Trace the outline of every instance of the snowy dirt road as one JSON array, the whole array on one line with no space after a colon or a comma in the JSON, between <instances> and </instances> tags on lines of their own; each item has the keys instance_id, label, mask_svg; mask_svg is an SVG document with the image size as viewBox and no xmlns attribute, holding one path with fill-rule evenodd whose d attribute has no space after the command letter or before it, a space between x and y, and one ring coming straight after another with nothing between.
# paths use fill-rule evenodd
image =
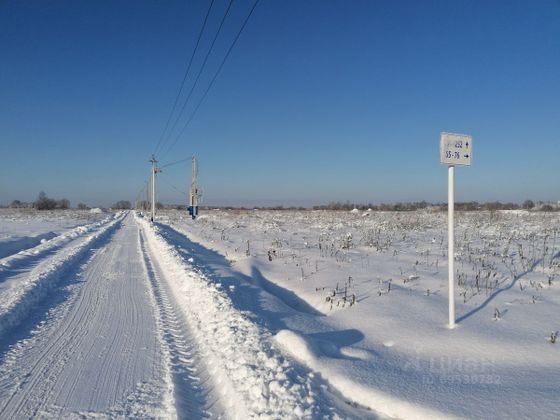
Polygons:
<instances>
[{"instance_id":1,"label":"snowy dirt road","mask_svg":"<svg viewBox=\"0 0 560 420\"><path fill-rule=\"evenodd\" d=\"M26 252L30 255L7 263L0 273L0 419L38 418L235 418L378 418L375 413L350 404L340 395L333 391L324 379L279 351L268 329L251 313L237 306L215 277L211 279L191 264L191 259L182 252L183 237L172 238L158 226L130 213L117 214L73 239L52 246L43 244Z\"/></svg>"},{"instance_id":2,"label":"snowy dirt road","mask_svg":"<svg viewBox=\"0 0 560 420\"><path fill-rule=\"evenodd\" d=\"M56 283L16 328L8 329L0 338L0 418L61 417L75 417L116 416L162 418L182 417L199 418L210 414L206 410L209 393L203 386L195 365L197 356L189 344L189 337L174 312L173 304L159 283L158 276L146 251L139 227L130 213L114 231L91 243L86 254L73 260ZM58 253L68 252L63 247Z\"/></svg>"}]
</instances>

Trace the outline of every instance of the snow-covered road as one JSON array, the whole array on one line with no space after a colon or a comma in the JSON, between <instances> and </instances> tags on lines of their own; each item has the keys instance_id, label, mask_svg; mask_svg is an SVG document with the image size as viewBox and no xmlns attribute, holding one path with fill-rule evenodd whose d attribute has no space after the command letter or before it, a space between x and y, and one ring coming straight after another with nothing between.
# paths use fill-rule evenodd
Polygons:
<instances>
[{"instance_id":1,"label":"snow-covered road","mask_svg":"<svg viewBox=\"0 0 560 420\"><path fill-rule=\"evenodd\" d=\"M82 228L67 240L41 244L19 255L5 257L0 272L0 419L36 418L245 418L376 418L375 414L346 403L342 396L332 391L326 381L307 368L288 358L276 348L269 329L231 300L231 290L224 291L217 278L207 278L180 249L186 238L174 237L132 213L115 215L97 224Z\"/></svg>"},{"instance_id":2,"label":"snow-covered road","mask_svg":"<svg viewBox=\"0 0 560 420\"><path fill-rule=\"evenodd\" d=\"M176 413L174 397L174 384L180 376L182 390L190 388L190 396L185 394L180 406L182 417L188 416L186 410L201 416L203 412L196 396L201 387L197 375L182 375L178 360L180 353L170 354L170 346L182 344L183 360L188 362L188 342L181 336L181 328L170 329L174 320L171 306L159 288L155 274L144 248L138 226L130 214L122 222L119 229L101 239L87 250L88 255L74 261L52 289L19 325L2 336L0 351L0 418L50 417L54 418L101 414L109 416L154 417L173 417Z\"/></svg>"}]
</instances>

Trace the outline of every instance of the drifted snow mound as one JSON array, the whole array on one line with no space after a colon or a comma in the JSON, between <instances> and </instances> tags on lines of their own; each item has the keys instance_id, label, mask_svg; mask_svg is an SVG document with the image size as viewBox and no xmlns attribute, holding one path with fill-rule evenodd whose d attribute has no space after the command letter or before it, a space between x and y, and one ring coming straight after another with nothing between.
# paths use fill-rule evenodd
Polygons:
<instances>
[{"instance_id":1,"label":"drifted snow mound","mask_svg":"<svg viewBox=\"0 0 560 420\"><path fill-rule=\"evenodd\" d=\"M312 363L318 357L318 350L315 345L300 335L290 330L281 330L274 336L274 340L283 348L288 349L291 354L297 359L307 364Z\"/></svg>"},{"instance_id":2,"label":"drifted snow mound","mask_svg":"<svg viewBox=\"0 0 560 420\"><path fill-rule=\"evenodd\" d=\"M351 210L350 213L355 214L359 213L359 210L356 208L355 208Z\"/></svg>"},{"instance_id":3,"label":"drifted snow mound","mask_svg":"<svg viewBox=\"0 0 560 420\"><path fill-rule=\"evenodd\" d=\"M333 358L340 357L340 350L331 343L316 341L290 330L281 330L273 338L274 342L280 347L302 363L328 378L331 385L355 403L380 411L392 417L415 419L444 419L448 420L457 418L447 413L442 413L416 403L412 403L406 400L406 393L403 391L403 399L399 399L385 393L381 390L369 387L361 382L359 378L350 378L346 372L338 370L332 363Z\"/></svg>"},{"instance_id":4,"label":"drifted snow mound","mask_svg":"<svg viewBox=\"0 0 560 420\"><path fill-rule=\"evenodd\" d=\"M101 208L92 208L91 210L90 208L90 213L93 214L100 214L104 212Z\"/></svg>"}]
</instances>

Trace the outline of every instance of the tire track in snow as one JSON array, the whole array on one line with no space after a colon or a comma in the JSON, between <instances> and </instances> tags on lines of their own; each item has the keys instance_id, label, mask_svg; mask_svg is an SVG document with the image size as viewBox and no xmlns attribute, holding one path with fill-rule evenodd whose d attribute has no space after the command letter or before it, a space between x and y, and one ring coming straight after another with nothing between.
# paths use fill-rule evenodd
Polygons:
<instances>
[{"instance_id":1,"label":"tire track in snow","mask_svg":"<svg viewBox=\"0 0 560 420\"><path fill-rule=\"evenodd\" d=\"M171 386L161 352L149 283L138 244L138 228L131 218L126 218L121 229L108 239L106 246L80 267L74 266L74 273L66 274L65 280L73 289L68 299L49 308L49 301L37 309L50 311L45 320L29 337L14 344L0 365L0 418L65 417L131 417L168 418L174 416L176 410L169 404ZM77 274L81 281L71 280Z\"/></svg>"},{"instance_id":2,"label":"tire track in snow","mask_svg":"<svg viewBox=\"0 0 560 420\"><path fill-rule=\"evenodd\" d=\"M15 413L21 410L24 403L29 402L28 393L25 389L38 388L41 380L43 389L64 363L64 358L52 349L66 348L70 353L74 345L68 340L69 334L74 338L73 343L79 344L86 329L88 318L98 305L98 298L93 306L84 307L84 297L80 294L73 295L50 315L58 319L69 310L71 305L75 305L75 309L69 322L63 325L63 329L57 329L49 341L41 342L36 346L42 348L42 353L36 359L18 366L14 366L18 357L13 351L6 356L7 363L0 369L0 373L6 373L0 383L0 391L6 390L6 385L11 385L12 393L0 410L0 419L7 411ZM78 277L81 267L76 268L82 261L87 260L82 266L86 266L95 256L103 252L104 248L88 248L86 252L93 252L89 255L80 253L73 259L73 252L69 252L72 256L63 267L69 268L65 280L61 279L53 283L43 296L37 296L33 302L39 304L34 307L50 313L49 302L42 303L42 298L48 300L49 296L57 286L61 289L74 286L81 281L73 278ZM90 247L102 245L109 241L120 225L120 218L112 224L106 225L104 230L87 243ZM13 350L22 350L31 339L25 339L16 344ZM69 329L74 324L84 327L70 333ZM39 329L33 330L32 334L45 329L44 319ZM23 375L18 368L25 368ZM39 394L43 395L45 390L41 390ZM2 392L0 392L0 403L2 398ZM49 273L54 277L56 273Z\"/></svg>"},{"instance_id":3,"label":"tire track in snow","mask_svg":"<svg viewBox=\"0 0 560 420\"><path fill-rule=\"evenodd\" d=\"M86 303L89 297L81 293L77 293L72 301L64 302L62 307L55 309L54 318L59 321L66 315L70 315L69 319L62 324L62 328L56 330L45 340L40 338L39 342L35 344L35 348L41 348L41 352L38 357L32 359L27 363L22 363L20 358L15 355L10 356L10 362L19 366L8 366L14 368L9 370L10 379L18 385L0 411L0 419L5 415L9 418L23 415L31 417L35 416L50 384L55 380L67 359L67 355L73 353L75 348L80 346L93 316L99 305L99 296L91 305L91 301ZM26 344L34 340L29 339L20 344L16 349L23 350ZM88 262L103 252L105 248L101 248L98 252L94 253ZM24 409L24 404L29 405ZM53 318L49 324L53 324ZM24 372L19 371L23 368Z\"/></svg>"},{"instance_id":4,"label":"tire track in snow","mask_svg":"<svg viewBox=\"0 0 560 420\"><path fill-rule=\"evenodd\" d=\"M33 306L37 305L51 290L57 287L61 277L68 274L88 253L90 249L116 231L122 223L123 215L116 216L111 222L103 225L96 231L87 237L78 239L76 243L72 241L51 256L50 251L43 255L44 259L36 267L13 278L6 284L0 284L0 335L5 336L28 316Z\"/></svg>"},{"instance_id":5,"label":"tire track in snow","mask_svg":"<svg viewBox=\"0 0 560 420\"><path fill-rule=\"evenodd\" d=\"M176 307L176 302L169 296L164 283L160 279L161 271L156 262L150 258L142 232L139 231L139 241L148 277L150 281L158 315L158 326L167 349L167 356L174 388L175 407L179 418L190 419L216 417L223 415L210 385L208 372L205 368L188 327L184 319Z\"/></svg>"},{"instance_id":6,"label":"tire track in snow","mask_svg":"<svg viewBox=\"0 0 560 420\"><path fill-rule=\"evenodd\" d=\"M116 220L122 219L122 212L105 218L99 221L74 227L58 235L51 236L39 235L37 238L43 237L44 241L40 240L37 244L30 246L15 253L0 258L0 282L4 282L12 276L39 265L44 260L72 242L82 239L87 234L102 230Z\"/></svg>"}]
</instances>

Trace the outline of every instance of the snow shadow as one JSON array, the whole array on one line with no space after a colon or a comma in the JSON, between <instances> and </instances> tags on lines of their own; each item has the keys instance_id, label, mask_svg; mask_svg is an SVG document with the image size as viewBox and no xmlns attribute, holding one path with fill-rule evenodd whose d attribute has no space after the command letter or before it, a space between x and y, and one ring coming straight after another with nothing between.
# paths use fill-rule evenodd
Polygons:
<instances>
[{"instance_id":1,"label":"snow shadow","mask_svg":"<svg viewBox=\"0 0 560 420\"><path fill-rule=\"evenodd\" d=\"M10 265L6 266L0 266L0 284L20 274L31 270L44 260L59 251L62 245L47 249L35 254L22 255L22 258L10 262Z\"/></svg>"},{"instance_id":2,"label":"snow shadow","mask_svg":"<svg viewBox=\"0 0 560 420\"><path fill-rule=\"evenodd\" d=\"M0 365L6 354L20 341L28 339L35 335L41 326L48 323L48 321L53 315L52 311L68 300L72 292L68 286L82 282L77 276L79 269L74 273L70 273L66 276L67 281L59 282L58 287L51 289L26 317L16 325L9 331L0 337Z\"/></svg>"},{"instance_id":3,"label":"snow shadow","mask_svg":"<svg viewBox=\"0 0 560 420\"><path fill-rule=\"evenodd\" d=\"M316 316L324 316L324 314L314 308L292 291L285 289L270 281L264 277L260 270L256 267L252 265L250 279L252 279L253 283L260 287L269 293L277 297L288 306L297 311Z\"/></svg>"},{"instance_id":4,"label":"snow shadow","mask_svg":"<svg viewBox=\"0 0 560 420\"><path fill-rule=\"evenodd\" d=\"M511 283L507 286L496 290L487 297L481 304L460 317L455 321L458 323L462 322L486 307L499 295L503 292L509 290L517 283L519 279L534 271L535 268L540 264L542 264L542 259L533 263L533 264L529 269L522 273L514 277Z\"/></svg>"},{"instance_id":5,"label":"snow shadow","mask_svg":"<svg viewBox=\"0 0 560 420\"><path fill-rule=\"evenodd\" d=\"M9 325L0 336L0 363L13 346L22 340L30 338L38 332L42 325L48 325L48 321L55 315L54 311L66 302L76 292L70 287L83 282L80 275L84 264L92 258L98 250L108 243L122 224L122 219L93 241L88 249L81 253L69 264L64 266L58 271L52 274L54 279L36 285L18 306L14 307L12 311L7 313L5 317L12 318L7 321L0 318L0 322Z\"/></svg>"},{"instance_id":6,"label":"snow shadow","mask_svg":"<svg viewBox=\"0 0 560 420\"><path fill-rule=\"evenodd\" d=\"M319 316L326 316L310 305L296 294L277 285L265 278L257 267L251 267L251 275L249 276L234 270L230 262L222 255L190 240L186 236L167 225L156 223L158 229L175 247L185 258L192 258L192 266L203 273L215 283L220 283L222 288L229 296L236 309L263 314L269 313L267 326L277 331L286 328L285 324L280 320L291 315L290 310L296 311L306 315ZM263 299L262 291L274 296L287 307L285 311L272 310ZM261 316L255 321L262 322Z\"/></svg>"},{"instance_id":7,"label":"snow shadow","mask_svg":"<svg viewBox=\"0 0 560 420\"><path fill-rule=\"evenodd\" d=\"M0 258L4 258L34 247L42 243L43 240L47 241L54 238L59 235L53 232L49 232L34 236L27 236L0 242Z\"/></svg>"},{"instance_id":8,"label":"snow shadow","mask_svg":"<svg viewBox=\"0 0 560 420\"><path fill-rule=\"evenodd\" d=\"M333 331L317 333L308 334L308 338L309 337L315 340L324 341L332 341L337 343L341 347L345 347L350 346L359 342L365 338L364 334L360 331L355 329L349 329L347 330Z\"/></svg>"},{"instance_id":9,"label":"snow shadow","mask_svg":"<svg viewBox=\"0 0 560 420\"><path fill-rule=\"evenodd\" d=\"M348 329L346 330L332 331L306 334L306 338L313 343L319 352L324 355L332 358L352 360L363 360L362 358L347 354L342 351L344 348L349 347L362 341L365 337L361 331L354 329ZM369 352L373 354L370 350Z\"/></svg>"}]
</instances>

